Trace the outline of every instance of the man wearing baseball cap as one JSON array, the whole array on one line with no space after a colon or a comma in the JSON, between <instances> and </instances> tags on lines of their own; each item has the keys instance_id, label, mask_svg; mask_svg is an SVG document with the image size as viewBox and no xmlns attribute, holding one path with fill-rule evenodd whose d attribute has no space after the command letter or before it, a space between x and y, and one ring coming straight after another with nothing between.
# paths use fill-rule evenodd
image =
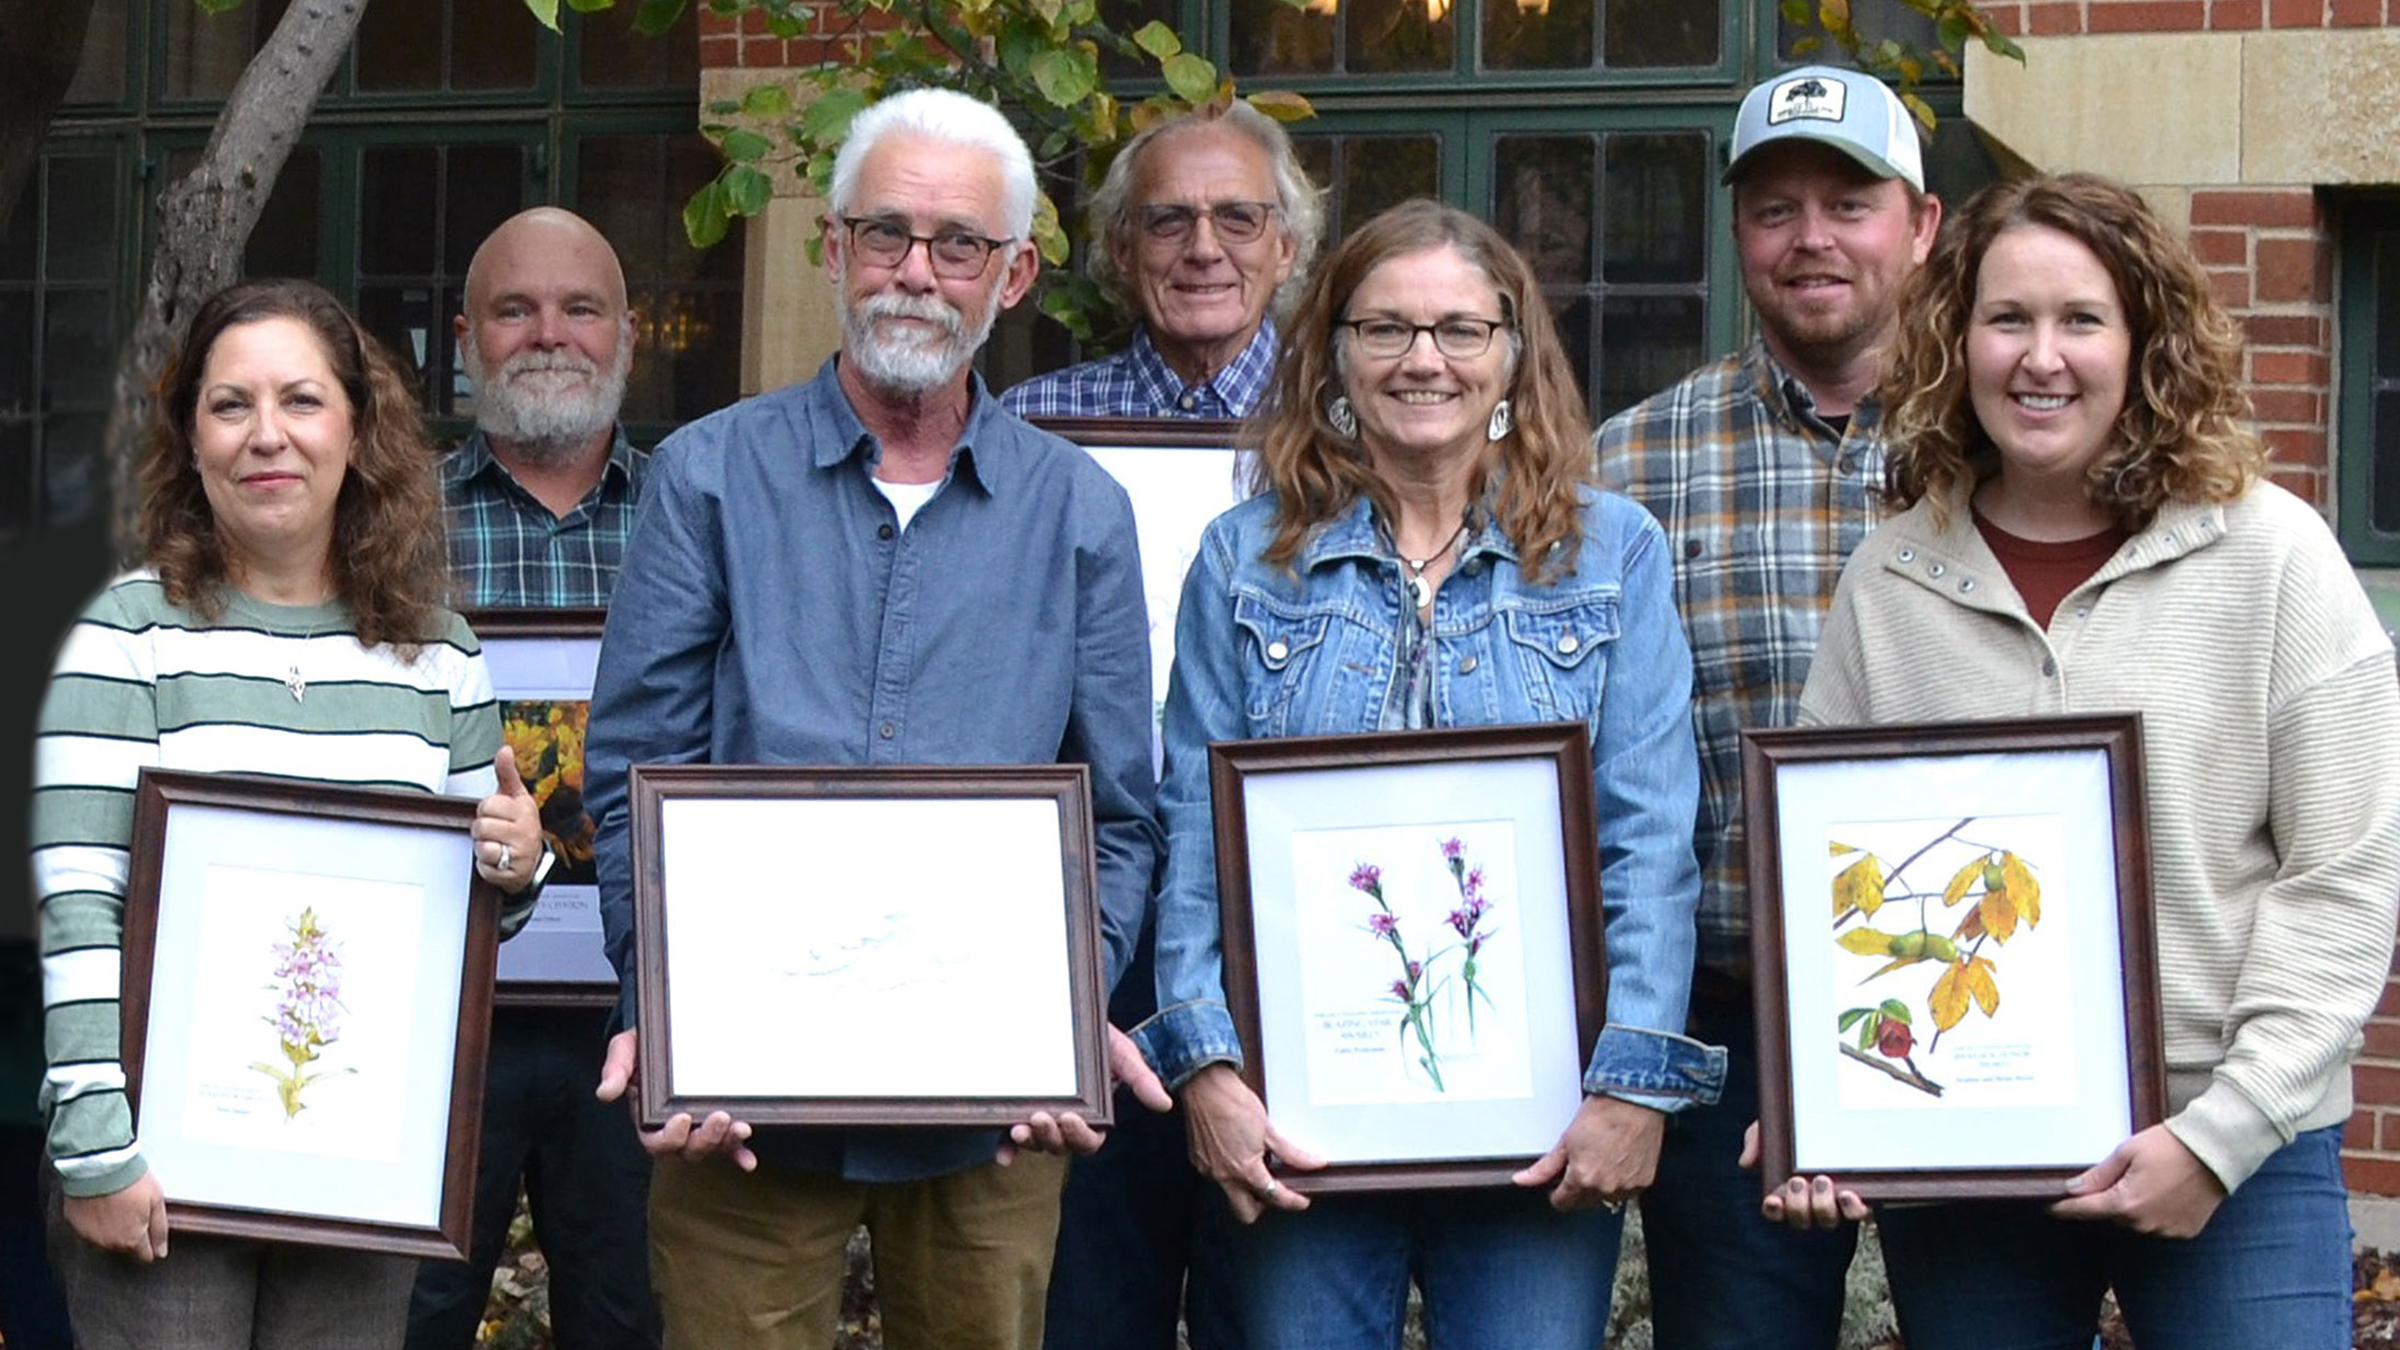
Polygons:
<instances>
[{"instance_id":1,"label":"man wearing baseball cap","mask_svg":"<svg viewBox=\"0 0 2400 1350\"><path fill-rule=\"evenodd\" d=\"M1843 562L1872 526L1883 461L1873 392L1896 328L1898 291L1932 247L1941 205L1925 192L1921 150L1910 114L1881 81L1856 71L1805 66L1754 87L1740 106L1726 172L1744 289L1758 320L1758 339L1606 422L1597 437L1601 475L1657 515L1672 542L1678 597L1695 661L1694 714L1702 758L1703 794L1694 847L1705 874L1689 1034L1729 1050L1724 1101L1676 1116L1642 1207L1653 1302L1654 1343L1662 1350L1757 1346L1833 1350L1856 1229L1802 1233L1761 1219L1759 1180L1737 1166L1744 1127L1758 1115L1756 1030L1751 1001L1738 734L1744 727L1789 725Z\"/></svg>"}]
</instances>

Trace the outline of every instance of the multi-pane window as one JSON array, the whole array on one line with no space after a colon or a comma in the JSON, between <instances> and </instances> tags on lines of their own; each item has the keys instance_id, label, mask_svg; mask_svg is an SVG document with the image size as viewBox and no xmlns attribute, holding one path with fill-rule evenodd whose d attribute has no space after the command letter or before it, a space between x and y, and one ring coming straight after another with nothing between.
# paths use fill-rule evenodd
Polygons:
<instances>
[{"instance_id":1,"label":"multi-pane window","mask_svg":"<svg viewBox=\"0 0 2400 1350\"><path fill-rule=\"evenodd\" d=\"M2338 342L2339 530L2351 558L2361 564L2400 565L2400 199L2377 197L2350 202L2340 213L2342 236Z\"/></svg>"},{"instance_id":2,"label":"multi-pane window","mask_svg":"<svg viewBox=\"0 0 2400 1350\"><path fill-rule=\"evenodd\" d=\"M98 225L117 219L125 193L124 171L112 143L60 147L43 155L0 236L0 539L84 516L106 491L100 449L110 407L122 307L121 249L114 232Z\"/></svg>"}]
</instances>

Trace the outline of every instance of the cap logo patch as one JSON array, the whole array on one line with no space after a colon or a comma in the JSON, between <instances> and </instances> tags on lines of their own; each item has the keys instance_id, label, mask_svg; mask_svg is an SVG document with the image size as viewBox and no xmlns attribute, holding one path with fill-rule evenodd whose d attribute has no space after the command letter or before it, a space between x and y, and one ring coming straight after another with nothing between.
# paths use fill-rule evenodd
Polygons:
<instances>
[{"instance_id":1,"label":"cap logo patch","mask_svg":"<svg viewBox=\"0 0 2400 1350\"><path fill-rule=\"evenodd\" d=\"M1805 75L1775 86L1769 100L1768 125L1773 126L1796 120L1820 120L1838 122L1844 117L1847 89L1842 83Z\"/></svg>"}]
</instances>

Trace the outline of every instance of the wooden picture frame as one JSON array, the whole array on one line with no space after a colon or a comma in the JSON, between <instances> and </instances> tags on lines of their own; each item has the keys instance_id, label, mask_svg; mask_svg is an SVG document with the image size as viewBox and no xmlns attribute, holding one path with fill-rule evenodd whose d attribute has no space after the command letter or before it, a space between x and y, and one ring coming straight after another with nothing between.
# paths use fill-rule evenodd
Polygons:
<instances>
[{"instance_id":1,"label":"wooden picture frame","mask_svg":"<svg viewBox=\"0 0 2400 1350\"><path fill-rule=\"evenodd\" d=\"M478 805L471 799L252 776L144 769L138 782L121 962L121 1056L143 1153L163 1185L174 1230L453 1260L467 1259L501 896L475 873L470 830Z\"/></svg>"},{"instance_id":2,"label":"wooden picture frame","mask_svg":"<svg viewBox=\"0 0 2400 1350\"><path fill-rule=\"evenodd\" d=\"M973 767L635 766L631 772L631 840L639 977L639 1117L646 1125L721 1110L758 1125L1009 1126L1039 1111L1076 1113L1097 1127L1110 1123L1100 927L1088 767L1063 765Z\"/></svg>"},{"instance_id":3,"label":"wooden picture frame","mask_svg":"<svg viewBox=\"0 0 2400 1350\"><path fill-rule=\"evenodd\" d=\"M497 971L498 1005L613 1008L621 983L606 955L599 911L599 886L592 851L593 821L581 807L583 747L596 662L607 610L596 608L483 608L461 612L481 643L500 708L506 742L518 746L520 773L544 809L543 828L556 859L534 912L524 928L501 945ZM538 747L529 763L528 747Z\"/></svg>"},{"instance_id":4,"label":"wooden picture frame","mask_svg":"<svg viewBox=\"0 0 2400 1350\"><path fill-rule=\"evenodd\" d=\"M1152 642L1154 771L1163 767L1163 712L1174 653L1174 639L1182 589L1207 524L1246 498L1250 453L1240 448L1241 422L1226 419L1054 418L1033 418L1034 425L1076 443L1126 489L1133 507Z\"/></svg>"},{"instance_id":5,"label":"wooden picture frame","mask_svg":"<svg viewBox=\"0 0 2400 1350\"><path fill-rule=\"evenodd\" d=\"M1583 1102L1582 1076L1606 1019L1606 967L1589 731L1581 722L1273 739L1212 744L1210 756L1226 1002L1246 1056L1241 1073L1289 1138L1330 1160L1323 1170L1276 1169L1298 1191L1427 1189L1500 1185L1555 1144Z\"/></svg>"},{"instance_id":6,"label":"wooden picture frame","mask_svg":"<svg viewBox=\"0 0 2400 1350\"><path fill-rule=\"evenodd\" d=\"M2105 1157L2121 1140L2163 1118L2165 1096L2138 713L1949 723L1744 732L1743 753L1754 985L1760 1035L1762 1186L1771 1193L1794 1175L1825 1175L1871 1201L2061 1196L2064 1181Z\"/></svg>"}]
</instances>

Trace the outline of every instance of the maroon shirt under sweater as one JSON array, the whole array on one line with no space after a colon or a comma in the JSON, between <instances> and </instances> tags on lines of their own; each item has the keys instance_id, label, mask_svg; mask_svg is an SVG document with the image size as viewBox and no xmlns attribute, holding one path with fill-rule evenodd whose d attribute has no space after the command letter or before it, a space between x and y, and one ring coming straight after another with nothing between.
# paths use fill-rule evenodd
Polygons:
<instances>
[{"instance_id":1,"label":"maroon shirt under sweater","mask_svg":"<svg viewBox=\"0 0 2400 1350\"><path fill-rule=\"evenodd\" d=\"M2036 623L2046 629L2059 602L2098 571L2131 536L2121 524L2082 539L2059 542L2032 541L2013 536L1977 513L1972 517L1979 532L2003 568Z\"/></svg>"}]
</instances>

